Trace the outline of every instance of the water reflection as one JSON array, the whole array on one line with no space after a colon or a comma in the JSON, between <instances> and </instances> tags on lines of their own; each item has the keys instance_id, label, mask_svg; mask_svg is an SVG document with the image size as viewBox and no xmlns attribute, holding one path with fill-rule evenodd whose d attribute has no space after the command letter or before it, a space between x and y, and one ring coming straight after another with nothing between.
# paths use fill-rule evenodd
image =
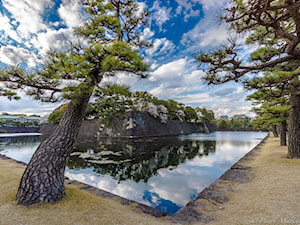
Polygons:
<instances>
[{"instance_id":1,"label":"water reflection","mask_svg":"<svg viewBox=\"0 0 300 225\"><path fill-rule=\"evenodd\" d=\"M16 134L0 134L0 154L3 154L13 159L27 163L29 162L31 158L33 153L38 146L40 142L40 134L34 133L30 135L28 134L23 134L20 133ZM26 136L21 136L24 135Z\"/></svg>"},{"instance_id":2,"label":"water reflection","mask_svg":"<svg viewBox=\"0 0 300 225\"><path fill-rule=\"evenodd\" d=\"M102 139L98 141L79 143L71 156L67 164L68 168L75 170L89 168L93 168L93 171L99 174L105 175L109 175L118 181L131 180L137 182L141 181L146 182L154 175L158 174L158 170L164 168L175 169L178 165L194 158L197 156L201 157L215 151L216 141L191 141L178 139L169 137L170 138L141 139L137 140L119 139Z\"/></svg>"},{"instance_id":3,"label":"water reflection","mask_svg":"<svg viewBox=\"0 0 300 225\"><path fill-rule=\"evenodd\" d=\"M172 214L182 207L222 174L226 170L261 141L268 134L260 132L217 132L210 134L197 134L183 135L176 137L170 137L128 140L129 139L117 139L79 140L77 145L71 155L67 165L66 176L72 179L80 181L113 193L120 196L145 204L166 212ZM21 161L28 162L31 156L39 143L39 137L29 137L17 139L8 137L0 138L0 145L1 153Z\"/></svg>"}]
</instances>

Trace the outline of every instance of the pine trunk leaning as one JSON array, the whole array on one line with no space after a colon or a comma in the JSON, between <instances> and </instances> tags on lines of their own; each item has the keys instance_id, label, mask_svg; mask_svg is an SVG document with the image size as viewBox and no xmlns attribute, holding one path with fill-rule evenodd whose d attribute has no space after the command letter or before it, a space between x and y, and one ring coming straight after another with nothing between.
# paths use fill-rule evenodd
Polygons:
<instances>
[{"instance_id":1,"label":"pine trunk leaning","mask_svg":"<svg viewBox=\"0 0 300 225\"><path fill-rule=\"evenodd\" d=\"M82 96L72 100L68 105L67 109L57 128L52 135L40 144L31 159L22 177L16 198L18 205L30 205L43 202L48 203L53 203L63 198L65 194L64 183L64 175L66 163L71 152L84 116L91 93L84 93Z\"/></svg>"}]
</instances>

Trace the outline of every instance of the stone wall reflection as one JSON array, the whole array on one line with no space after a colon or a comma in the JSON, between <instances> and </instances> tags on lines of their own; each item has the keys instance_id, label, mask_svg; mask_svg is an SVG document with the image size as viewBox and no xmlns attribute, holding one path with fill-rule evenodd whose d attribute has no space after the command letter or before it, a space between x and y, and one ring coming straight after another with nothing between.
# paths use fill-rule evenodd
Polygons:
<instances>
[{"instance_id":1,"label":"stone wall reflection","mask_svg":"<svg viewBox=\"0 0 300 225\"><path fill-rule=\"evenodd\" d=\"M157 174L158 170L165 168L171 169L175 168L180 164L197 156L203 156L216 151L216 141L190 141L180 140L173 137L162 137L160 138L134 139L115 139L105 138L78 143L71 155L67 165L71 169L78 169L93 168L94 172L104 175L109 175L113 177L118 181L122 181L130 179L136 182L142 181L147 182L149 178Z\"/></svg>"}]
</instances>

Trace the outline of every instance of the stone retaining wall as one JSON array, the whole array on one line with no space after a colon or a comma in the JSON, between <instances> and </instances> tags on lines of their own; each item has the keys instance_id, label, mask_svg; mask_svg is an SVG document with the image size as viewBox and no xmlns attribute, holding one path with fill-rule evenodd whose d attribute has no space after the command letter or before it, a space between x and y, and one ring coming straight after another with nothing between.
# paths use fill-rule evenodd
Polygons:
<instances>
[{"instance_id":1,"label":"stone retaining wall","mask_svg":"<svg viewBox=\"0 0 300 225\"><path fill-rule=\"evenodd\" d=\"M211 132L215 130L215 126L210 124L196 123L184 122L176 120L170 120L166 122L168 123L163 123L158 119L152 117L146 112L134 111L125 113L125 117L116 117L110 127L105 127L99 123L99 119L89 120L83 121L79 134L79 138L82 137L123 137L130 138L163 136L167 136L183 134L196 133L206 133ZM41 128L40 132L44 134L49 134L53 132L57 124L46 124Z\"/></svg>"},{"instance_id":2,"label":"stone retaining wall","mask_svg":"<svg viewBox=\"0 0 300 225\"><path fill-rule=\"evenodd\" d=\"M0 130L4 130L8 133L35 133L39 132L40 128L41 127L8 127L0 126Z\"/></svg>"}]
</instances>

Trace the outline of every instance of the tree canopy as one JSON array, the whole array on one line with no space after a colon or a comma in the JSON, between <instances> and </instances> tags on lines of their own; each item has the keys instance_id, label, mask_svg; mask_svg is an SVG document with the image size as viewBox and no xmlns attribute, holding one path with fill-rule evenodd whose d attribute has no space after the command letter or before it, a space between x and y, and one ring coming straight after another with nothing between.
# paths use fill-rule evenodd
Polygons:
<instances>
[{"instance_id":1,"label":"tree canopy","mask_svg":"<svg viewBox=\"0 0 300 225\"><path fill-rule=\"evenodd\" d=\"M148 65L144 63L136 46L146 46L147 44L140 40L140 26L146 24L146 17L149 13L142 11L136 14L133 10L138 8L138 4L131 0L122 1L118 0L105 1L101 0L82 0L82 4L85 11L86 20L83 25L76 29L76 34L78 34L78 43L71 43L70 47L65 51L50 51L43 64L36 70L32 72L28 72L17 66L13 67L9 67L0 71L0 82L5 85L0 89L0 95L18 99L18 95L17 90L24 90L26 94L33 96L35 99L47 102L54 102L65 99L70 100L75 98L88 86L95 86L106 76L114 75L118 71L123 71L136 74L145 78L145 73L148 69Z\"/></svg>"},{"instance_id":2,"label":"tree canopy","mask_svg":"<svg viewBox=\"0 0 300 225\"><path fill-rule=\"evenodd\" d=\"M84 12L85 22L76 31L78 38L78 43L71 43L69 49L49 52L43 64L31 72L23 70L17 66L0 70L0 80L2 84L0 94L12 98L18 98L18 91L20 90L38 100L49 102L64 100L69 101L58 126L51 136L41 143L32 157L22 177L17 195L17 203L23 205L29 205L42 202L55 202L59 200L65 195L64 188L64 173L66 162L73 148L79 129L88 107L88 103L95 89L105 76L113 76L119 71L130 73L143 77L148 69L148 65L143 60L138 49L147 45L140 38L141 26L146 25L146 17L148 13L139 9L138 3L132 0L81 0Z\"/></svg>"},{"instance_id":3,"label":"tree canopy","mask_svg":"<svg viewBox=\"0 0 300 225\"><path fill-rule=\"evenodd\" d=\"M242 40L246 45L251 45L254 49L248 57L244 55L242 46L238 44L236 40L231 40L222 47L214 51L200 53L196 58L206 71L205 81L209 84L220 84L231 81L240 82L247 82L248 87L252 84L255 89L257 86L257 82L248 82L263 76L262 72L276 72L277 76L266 82L261 80L265 86L271 86L278 83L286 84L291 94L289 98L291 106L289 116L289 144L288 157L292 158L296 157L300 157L300 136L299 132L300 122L300 83L299 79L300 71L299 67L300 63L300 2L296 0L233 0L221 17L222 20L229 24L230 29L236 34L239 40L242 35L247 38Z\"/></svg>"}]
</instances>

